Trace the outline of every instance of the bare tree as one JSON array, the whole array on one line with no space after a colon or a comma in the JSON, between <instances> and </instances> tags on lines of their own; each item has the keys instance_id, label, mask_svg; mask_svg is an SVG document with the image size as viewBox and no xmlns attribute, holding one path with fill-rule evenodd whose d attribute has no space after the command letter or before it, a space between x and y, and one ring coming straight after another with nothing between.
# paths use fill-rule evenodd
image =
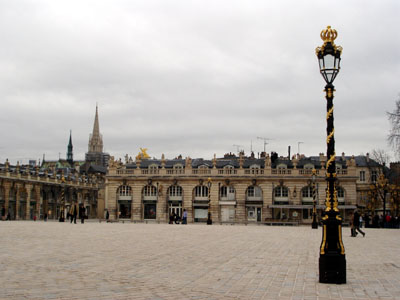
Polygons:
<instances>
[{"instance_id":1,"label":"bare tree","mask_svg":"<svg viewBox=\"0 0 400 300\"><path fill-rule=\"evenodd\" d=\"M390 161L390 156L385 150L381 149L373 149L371 153L371 158L381 165L388 165Z\"/></svg>"},{"instance_id":2,"label":"bare tree","mask_svg":"<svg viewBox=\"0 0 400 300\"><path fill-rule=\"evenodd\" d=\"M400 94L398 95L399 99L396 102L394 111L392 112L387 112L387 115L389 120L391 124L391 127L390 132L388 136L388 141L389 143L394 149L398 156L400 153Z\"/></svg>"}]
</instances>

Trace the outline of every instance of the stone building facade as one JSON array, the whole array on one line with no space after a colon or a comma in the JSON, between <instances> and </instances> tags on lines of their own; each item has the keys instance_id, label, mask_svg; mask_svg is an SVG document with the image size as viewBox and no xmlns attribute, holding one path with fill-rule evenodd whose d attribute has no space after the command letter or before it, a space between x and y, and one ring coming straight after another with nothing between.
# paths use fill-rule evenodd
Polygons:
<instances>
[{"instance_id":1,"label":"stone building facade","mask_svg":"<svg viewBox=\"0 0 400 300\"><path fill-rule=\"evenodd\" d=\"M316 194L317 208L320 215L324 208L326 183L325 178L326 157L322 154L315 157L296 156L291 159L266 156L261 158L227 155L223 158L216 158L209 160L188 158L167 160L164 156L160 159L154 159L117 161L111 158L105 184L105 208L109 211L111 220L129 220L137 222L168 222L171 212L181 216L184 208L188 214L188 222L206 222L208 209L210 209L214 223L262 223L276 221L283 221L303 224L310 223L313 204L312 182L311 178L312 170L316 169ZM336 159L338 181L337 185L339 208L344 219L348 221L352 211L357 207L365 207L367 199L364 193L371 180L377 180L374 176L382 171L382 167L367 156L347 157L343 155ZM210 178L211 188L207 187Z\"/></svg>"},{"instance_id":2,"label":"stone building facade","mask_svg":"<svg viewBox=\"0 0 400 300\"><path fill-rule=\"evenodd\" d=\"M21 166L11 166L7 162L0 165L0 209L10 214L11 220L29 220L34 218L41 219L47 214L48 219L59 219L64 200L65 215L69 210L70 206L74 203L83 205L89 218L98 218L98 202L103 203L104 191L102 178L90 178L73 174L66 176L64 183L61 179L61 176L54 172L47 170L41 171L38 166L32 169L29 165ZM101 206L102 213L105 206Z\"/></svg>"}]
</instances>

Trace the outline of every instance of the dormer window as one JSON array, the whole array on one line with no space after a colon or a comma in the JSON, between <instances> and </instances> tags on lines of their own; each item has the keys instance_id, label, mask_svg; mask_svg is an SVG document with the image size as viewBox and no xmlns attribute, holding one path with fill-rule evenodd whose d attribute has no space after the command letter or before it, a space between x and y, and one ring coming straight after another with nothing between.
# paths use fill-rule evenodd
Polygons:
<instances>
[{"instance_id":1,"label":"dormer window","mask_svg":"<svg viewBox=\"0 0 400 300\"><path fill-rule=\"evenodd\" d=\"M148 171L149 169L149 174L157 174L158 172L158 166L155 164L151 164L150 166L149 164Z\"/></svg>"},{"instance_id":2,"label":"dormer window","mask_svg":"<svg viewBox=\"0 0 400 300\"><path fill-rule=\"evenodd\" d=\"M182 174L184 169L182 164L175 164L173 167L173 168L175 172L175 174Z\"/></svg>"}]
</instances>

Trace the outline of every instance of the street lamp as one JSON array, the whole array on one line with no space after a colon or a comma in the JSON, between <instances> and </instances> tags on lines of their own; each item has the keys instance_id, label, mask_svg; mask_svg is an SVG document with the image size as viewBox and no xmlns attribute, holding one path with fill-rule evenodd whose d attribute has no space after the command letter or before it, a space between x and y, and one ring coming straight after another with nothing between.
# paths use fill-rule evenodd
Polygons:
<instances>
[{"instance_id":1,"label":"street lamp","mask_svg":"<svg viewBox=\"0 0 400 300\"><path fill-rule=\"evenodd\" d=\"M60 213L59 222L64 222L65 220L64 212L65 210L65 190L64 192L65 186L65 180L64 173L62 173L61 182L61 201L60 205L61 209Z\"/></svg>"},{"instance_id":2,"label":"street lamp","mask_svg":"<svg viewBox=\"0 0 400 300\"><path fill-rule=\"evenodd\" d=\"M312 222L312 229L318 229L317 217L316 208L316 182L315 184L316 178L316 171L315 167L312 171L312 185L313 201L313 205Z\"/></svg>"},{"instance_id":3,"label":"street lamp","mask_svg":"<svg viewBox=\"0 0 400 300\"><path fill-rule=\"evenodd\" d=\"M210 200L211 189L212 183L211 178L208 178L207 184L208 188L208 214L207 225L212 225L211 210L211 201L210 203L211 199Z\"/></svg>"},{"instance_id":4,"label":"street lamp","mask_svg":"<svg viewBox=\"0 0 400 300\"><path fill-rule=\"evenodd\" d=\"M334 124L333 111L333 100L334 88L333 83L340 69L340 64L342 47L335 45L334 41L337 36L337 32L329 26L319 34L324 43L321 47L316 48L316 52L319 62L320 72L326 83L325 89L327 102L327 113L326 117L327 121L327 147L326 178L327 184L325 205L326 206L322 220L323 233L322 240L320 247L319 270L319 283L334 283L339 284L346 283L346 268L345 251L342 239L342 219L339 213L338 204L337 193L335 185L337 177L336 171L335 156Z\"/></svg>"}]
</instances>

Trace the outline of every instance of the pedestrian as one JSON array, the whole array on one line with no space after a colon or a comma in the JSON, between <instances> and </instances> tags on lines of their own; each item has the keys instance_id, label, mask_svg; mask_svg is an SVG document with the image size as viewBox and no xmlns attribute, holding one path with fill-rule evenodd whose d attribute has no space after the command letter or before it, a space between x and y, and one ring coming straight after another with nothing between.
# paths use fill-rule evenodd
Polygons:
<instances>
[{"instance_id":1,"label":"pedestrian","mask_svg":"<svg viewBox=\"0 0 400 300\"><path fill-rule=\"evenodd\" d=\"M74 224L76 224L76 220L78 212L77 209L78 211L76 204L75 204L70 208L72 209L71 222L71 224L73 220L74 222Z\"/></svg>"},{"instance_id":2,"label":"pedestrian","mask_svg":"<svg viewBox=\"0 0 400 300\"><path fill-rule=\"evenodd\" d=\"M79 209L80 210L79 212L81 220L81 223L84 224L85 214L86 211L84 206L82 205L84 204L82 204Z\"/></svg>"},{"instance_id":3,"label":"pedestrian","mask_svg":"<svg viewBox=\"0 0 400 300\"><path fill-rule=\"evenodd\" d=\"M179 224L179 217L175 212L173 215L173 219L175 223L175 224Z\"/></svg>"},{"instance_id":4,"label":"pedestrian","mask_svg":"<svg viewBox=\"0 0 400 300\"><path fill-rule=\"evenodd\" d=\"M355 233L356 231L360 232L363 236L364 237L365 237L365 233L361 230L360 229L360 216L357 210L355 210L353 218L353 224Z\"/></svg>"},{"instance_id":5,"label":"pedestrian","mask_svg":"<svg viewBox=\"0 0 400 300\"><path fill-rule=\"evenodd\" d=\"M11 221L11 216L10 211L8 211L6 219L7 222L7 220Z\"/></svg>"},{"instance_id":6,"label":"pedestrian","mask_svg":"<svg viewBox=\"0 0 400 300\"><path fill-rule=\"evenodd\" d=\"M376 213L373 217L372 222L372 228L379 228L379 217Z\"/></svg>"},{"instance_id":7,"label":"pedestrian","mask_svg":"<svg viewBox=\"0 0 400 300\"><path fill-rule=\"evenodd\" d=\"M109 222L109 212L107 208L106 213L106 222Z\"/></svg>"},{"instance_id":8,"label":"pedestrian","mask_svg":"<svg viewBox=\"0 0 400 300\"><path fill-rule=\"evenodd\" d=\"M355 230L354 225L353 218L354 218L352 213L350 213L350 223L351 233L351 237L356 237L357 233Z\"/></svg>"},{"instance_id":9,"label":"pedestrian","mask_svg":"<svg viewBox=\"0 0 400 300\"><path fill-rule=\"evenodd\" d=\"M389 213L386 215L385 222L385 226L383 227L387 228L390 228L391 218L390 214Z\"/></svg>"},{"instance_id":10,"label":"pedestrian","mask_svg":"<svg viewBox=\"0 0 400 300\"><path fill-rule=\"evenodd\" d=\"M1 217L4 222L5 220L6 214L5 213L6 211L4 206L3 205L1 212Z\"/></svg>"},{"instance_id":11,"label":"pedestrian","mask_svg":"<svg viewBox=\"0 0 400 300\"><path fill-rule=\"evenodd\" d=\"M48 216L46 212L44 215L44 221L47 222Z\"/></svg>"},{"instance_id":12,"label":"pedestrian","mask_svg":"<svg viewBox=\"0 0 400 300\"><path fill-rule=\"evenodd\" d=\"M187 224L187 213L186 209L184 209L183 214L182 224Z\"/></svg>"},{"instance_id":13,"label":"pedestrian","mask_svg":"<svg viewBox=\"0 0 400 300\"><path fill-rule=\"evenodd\" d=\"M169 224L173 224L174 219L174 215L171 211L169 218Z\"/></svg>"},{"instance_id":14,"label":"pedestrian","mask_svg":"<svg viewBox=\"0 0 400 300\"><path fill-rule=\"evenodd\" d=\"M363 222L363 218L361 214L360 215L359 220L360 226L358 227L362 228Z\"/></svg>"},{"instance_id":15,"label":"pedestrian","mask_svg":"<svg viewBox=\"0 0 400 300\"><path fill-rule=\"evenodd\" d=\"M71 205L69 213L70 221L71 224L73 221L73 213L74 207L75 206Z\"/></svg>"}]
</instances>

